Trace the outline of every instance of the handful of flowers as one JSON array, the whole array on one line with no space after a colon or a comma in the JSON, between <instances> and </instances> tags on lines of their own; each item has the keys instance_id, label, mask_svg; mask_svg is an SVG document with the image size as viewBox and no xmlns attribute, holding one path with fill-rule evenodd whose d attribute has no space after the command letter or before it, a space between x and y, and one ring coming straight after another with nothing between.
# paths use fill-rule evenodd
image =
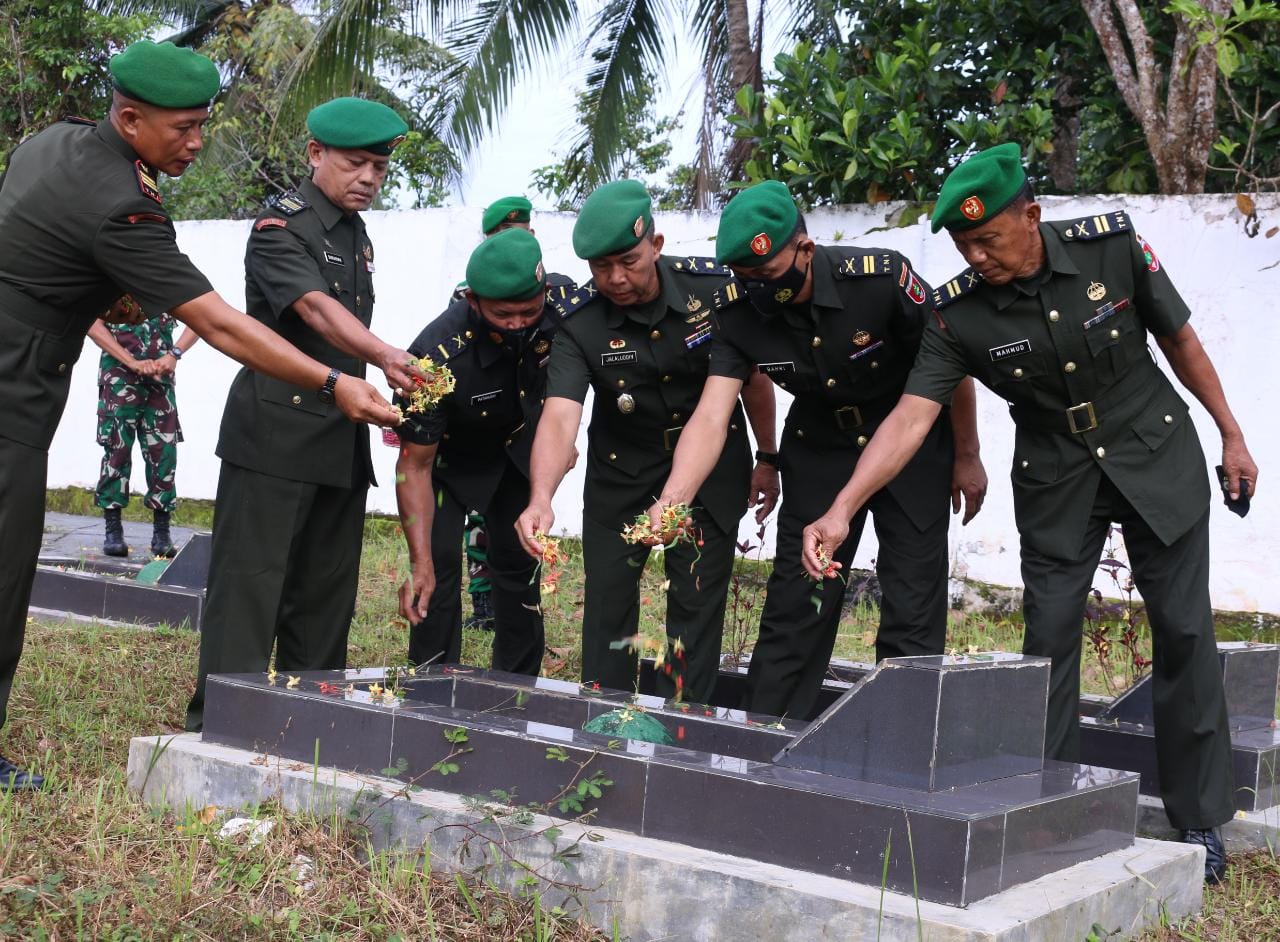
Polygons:
<instances>
[{"instance_id":1,"label":"handful of flowers","mask_svg":"<svg viewBox=\"0 0 1280 942\"><path fill-rule=\"evenodd\" d=\"M403 396L408 402L407 413L423 413L433 408L446 396L455 389L456 379L446 364L437 364L429 357L424 357L417 360L415 364L426 378L414 377L416 389L401 391Z\"/></svg>"},{"instance_id":2,"label":"handful of flowers","mask_svg":"<svg viewBox=\"0 0 1280 942\"><path fill-rule=\"evenodd\" d=\"M839 575L839 570L832 560L823 544L819 542L814 550L819 564L822 568L822 574L823 578L830 578Z\"/></svg>"},{"instance_id":3,"label":"handful of flowers","mask_svg":"<svg viewBox=\"0 0 1280 942\"><path fill-rule=\"evenodd\" d=\"M668 541L672 544L691 542L701 545L702 539L693 526L692 509L688 504L680 503L665 506L660 514L658 526L653 526L647 513L638 514L632 523L623 526L622 537L627 544L644 544L651 545Z\"/></svg>"},{"instance_id":4,"label":"handful of flowers","mask_svg":"<svg viewBox=\"0 0 1280 942\"><path fill-rule=\"evenodd\" d=\"M559 540L550 537L545 533L540 531L534 534L534 538L542 547L542 553L540 559L540 573L541 577L540 588L543 593L550 593L556 591L557 585L562 573L560 566L567 558L567 554L561 549Z\"/></svg>"}]
</instances>

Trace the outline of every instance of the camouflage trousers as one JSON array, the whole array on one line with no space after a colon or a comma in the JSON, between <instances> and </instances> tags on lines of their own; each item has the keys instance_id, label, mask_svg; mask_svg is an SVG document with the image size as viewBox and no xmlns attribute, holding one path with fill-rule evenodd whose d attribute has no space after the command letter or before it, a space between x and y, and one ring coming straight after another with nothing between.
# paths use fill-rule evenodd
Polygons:
<instances>
[{"instance_id":1,"label":"camouflage trousers","mask_svg":"<svg viewBox=\"0 0 1280 942\"><path fill-rule=\"evenodd\" d=\"M177 502L175 482L177 445L182 439L173 384L140 383L136 386L132 400L139 404L99 410L97 441L104 449L100 477L96 490L96 505L104 509L125 507L129 500L133 447L136 440L139 444L144 463L147 488L144 504L153 510L172 514ZM109 401L103 389L99 403Z\"/></svg>"}]
</instances>

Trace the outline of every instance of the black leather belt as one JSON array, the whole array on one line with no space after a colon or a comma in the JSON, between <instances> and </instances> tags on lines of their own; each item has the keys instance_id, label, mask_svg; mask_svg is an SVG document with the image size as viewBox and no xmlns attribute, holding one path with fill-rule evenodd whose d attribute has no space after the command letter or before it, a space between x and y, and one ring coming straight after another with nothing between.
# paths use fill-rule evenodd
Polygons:
<instances>
[{"instance_id":1,"label":"black leather belt","mask_svg":"<svg viewBox=\"0 0 1280 942\"><path fill-rule=\"evenodd\" d=\"M1064 409L1049 409L1020 404L1010 404L1010 414L1019 426L1028 426L1047 431L1076 435L1096 430L1107 418L1113 418L1122 405L1131 398L1145 402L1147 397L1140 395L1144 387L1150 388L1157 379L1140 363L1133 366L1122 378L1090 400L1078 403ZM1157 369L1151 364L1152 371Z\"/></svg>"}]
</instances>

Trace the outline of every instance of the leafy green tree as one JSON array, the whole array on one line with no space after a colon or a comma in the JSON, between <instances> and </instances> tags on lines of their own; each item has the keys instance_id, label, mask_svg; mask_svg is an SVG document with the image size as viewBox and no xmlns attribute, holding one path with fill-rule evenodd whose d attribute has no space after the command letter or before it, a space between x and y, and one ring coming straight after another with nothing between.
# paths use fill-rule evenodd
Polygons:
<instances>
[{"instance_id":1,"label":"leafy green tree","mask_svg":"<svg viewBox=\"0 0 1280 942\"><path fill-rule=\"evenodd\" d=\"M694 168L688 163L672 169L669 165L672 148L670 137L680 126L681 116L657 119L652 108L652 81L648 79L623 118L621 151L613 175L617 177L634 177L643 180L653 194L656 208L667 210L688 210L695 207ZM602 181L583 160L579 151L572 150L557 162L534 169L533 187L554 200L559 211L575 211L586 196ZM581 125L590 120L592 112L592 100L586 92L579 92L576 111Z\"/></svg>"},{"instance_id":2,"label":"leafy green tree","mask_svg":"<svg viewBox=\"0 0 1280 942\"><path fill-rule=\"evenodd\" d=\"M81 0L10 0L0 5L0 86L6 90L0 98L0 168L14 146L24 138L69 114L97 118L105 112L111 91L106 67L111 55L142 35L152 26L152 19L143 15L108 15L85 7Z\"/></svg>"}]
</instances>

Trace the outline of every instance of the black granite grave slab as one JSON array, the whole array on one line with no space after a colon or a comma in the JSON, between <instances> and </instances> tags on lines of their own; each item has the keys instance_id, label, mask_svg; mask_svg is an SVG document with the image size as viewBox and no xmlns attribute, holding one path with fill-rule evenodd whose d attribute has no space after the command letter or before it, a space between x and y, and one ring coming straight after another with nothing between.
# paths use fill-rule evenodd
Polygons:
<instances>
[{"instance_id":1,"label":"black granite grave slab","mask_svg":"<svg viewBox=\"0 0 1280 942\"><path fill-rule=\"evenodd\" d=\"M1049 668L1048 659L998 653L968 657L943 656L889 659L850 690L775 757L775 763L861 780L930 791L952 788L1041 769Z\"/></svg>"},{"instance_id":2,"label":"black granite grave slab","mask_svg":"<svg viewBox=\"0 0 1280 942\"><path fill-rule=\"evenodd\" d=\"M754 760L788 732L721 709L695 716L692 708L605 690L574 694L575 685L443 665L406 680L401 697L387 702L378 687L387 683L379 671L311 672L300 675L214 675L208 683L205 739L290 760L394 776L410 785L485 797L498 789L516 803L550 803L554 811L565 792L596 773L609 780L598 800L588 796L583 807L597 824L878 886L885 852L889 854L888 888L960 907L1020 882L1131 843L1136 812L1136 775L1049 762L1036 772L1010 775L986 783L925 791ZM730 755L598 736L546 720L567 715L564 700L577 699L590 715L624 702L666 722L686 723L685 739L717 737L748 755ZM964 679L937 702L963 701L973 681ZM933 675L941 688L940 670L898 669ZM459 702L490 705L479 710L459 708Z\"/></svg>"},{"instance_id":3,"label":"black granite grave slab","mask_svg":"<svg viewBox=\"0 0 1280 942\"><path fill-rule=\"evenodd\" d=\"M1236 785L1235 802L1237 810L1260 811L1280 803L1280 733L1274 720L1280 652L1280 646L1225 641L1218 645L1232 739L1232 766ZM1139 772L1141 793L1159 797L1160 785L1155 748L1151 675L1146 675L1095 717L1081 716L1081 758L1088 763Z\"/></svg>"},{"instance_id":4,"label":"black granite grave slab","mask_svg":"<svg viewBox=\"0 0 1280 942\"><path fill-rule=\"evenodd\" d=\"M199 628L204 596L201 592L173 587L144 585L122 576L104 575L38 565L29 606L83 616L126 622Z\"/></svg>"},{"instance_id":5,"label":"black granite grave slab","mask_svg":"<svg viewBox=\"0 0 1280 942\"><path fill-rule=\"evenodd\" d=\"M202 590L207 588L208 574L211 558L212 534L204 532L195 532L179 550L159 579L159 584Z\"/></svg>"}]
</instances>

